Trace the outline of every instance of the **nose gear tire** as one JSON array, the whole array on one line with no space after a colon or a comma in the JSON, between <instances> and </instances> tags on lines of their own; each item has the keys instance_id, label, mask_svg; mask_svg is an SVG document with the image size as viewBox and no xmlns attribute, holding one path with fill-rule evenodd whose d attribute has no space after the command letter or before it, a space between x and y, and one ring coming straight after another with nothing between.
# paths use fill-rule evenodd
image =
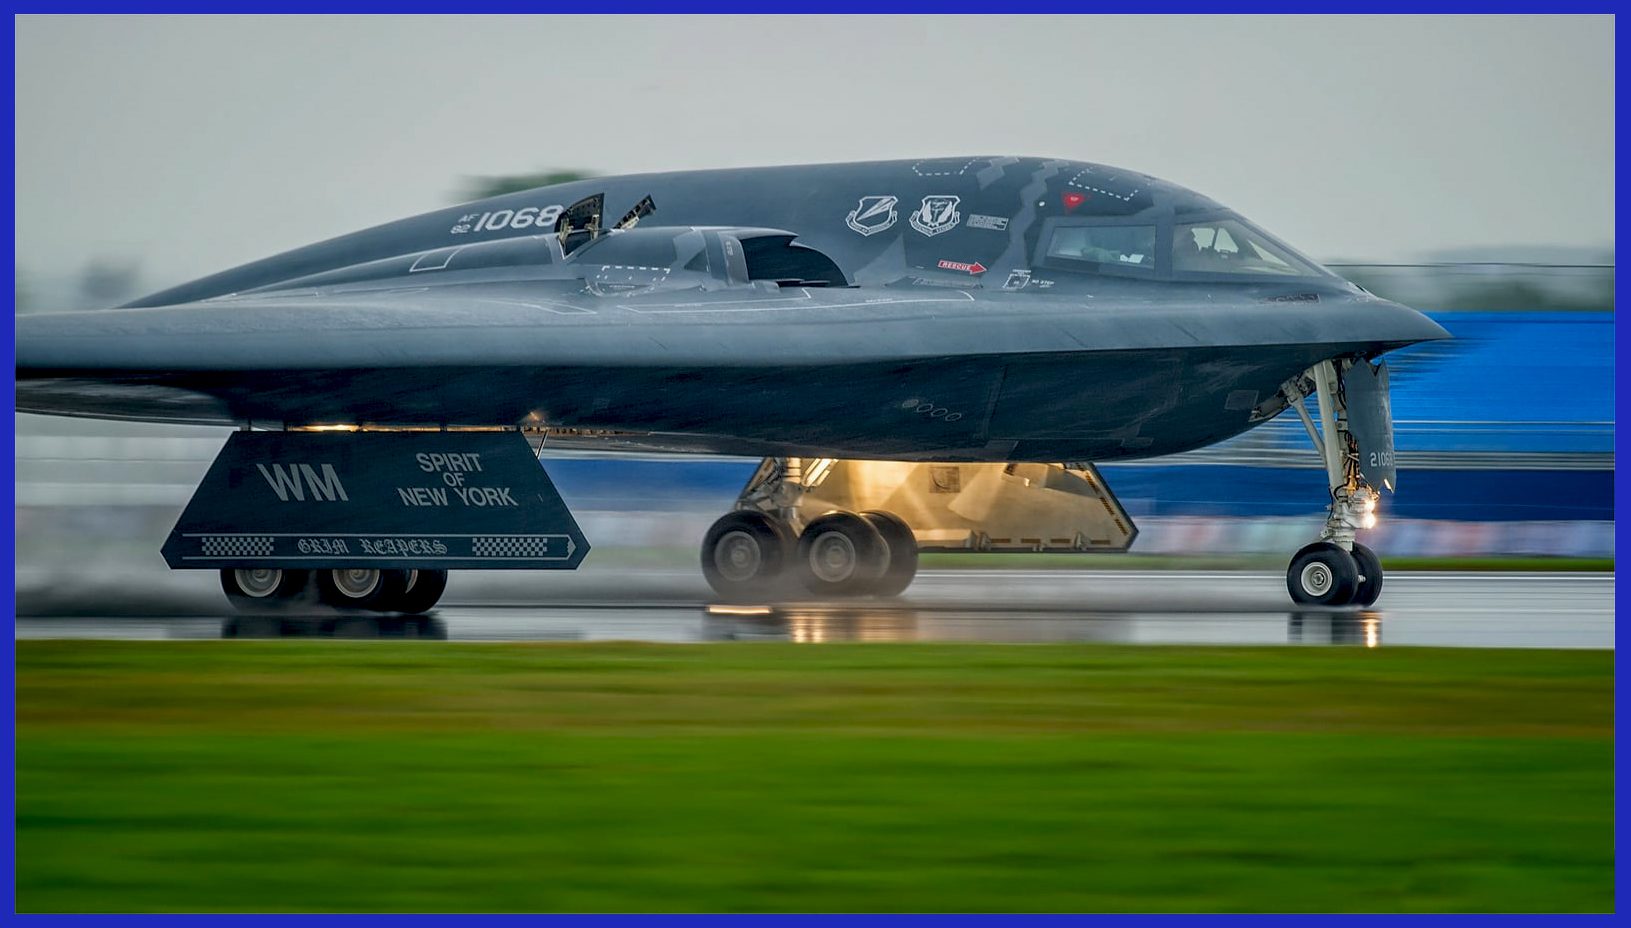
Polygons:
<instances>
[{"instance_id":1,"label":"nose gear tire","mask_svg":"<svg viewBox=\"0 0 1631 928\"><path fill-rule=\"evenodd\" d=\"M1342 606L1352 602L1358 586L1360 571L1353 555L1332 542L1316 542L1301 549L1293 558L1287 572L1287 588L1293 600L1305 605Z\"/></svg>"},{"instance_id":2,"label":"nose gear tire","mask_svg":"<svg viewBox=\"0 0 1631 928\"><path fill-rule=\"evenodd\" d=\"M1370 606L1376 602L1382 589L1383 579L1383 569L1378 557L1373 550L1362 544L1355 542L1351 553L1356 563L1361 577L1351 603L1360 606Z\"/></svg>"}]
</instances>

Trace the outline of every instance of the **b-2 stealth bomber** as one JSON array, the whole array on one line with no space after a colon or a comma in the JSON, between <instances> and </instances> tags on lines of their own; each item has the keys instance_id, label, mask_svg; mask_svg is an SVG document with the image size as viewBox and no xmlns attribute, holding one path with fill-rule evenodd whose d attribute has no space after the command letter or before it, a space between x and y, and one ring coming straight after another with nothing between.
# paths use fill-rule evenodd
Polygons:
<instances>
[{"instance_id":1,"label":"b-2 stealth bomber","mask_svg":"<svg viewBox=\"0 0 1631 928\"><path fill-rule=\"evenodd\" d=\"M1329 514L1317 539L1292 557L1286 585L1297 603L1369 605L1382 589L1378 557L1356 538L1396 480L1384 353L1448 333L1417 311L1370 295L1212 199L1140 173L1088 163L1031 157L958 158L682 172L590 179L510 194L367 229L215 274L109 310L18 318L16 409L33 413L238 426L163 548L170 567L218 569L230 600L247 608L279 607L314 592L332 606L422 612L436 603L449 569L576 568L589 547L534 454L552 448L739 455L764 459L735 504L702 539L701 569L721 597L898 595L913 579L919 550L1125 550L1137 530L1093 465L1172 454L1227 439L1289 410L1302 419L1329 478Z\"/></svg>"}]
</instances>

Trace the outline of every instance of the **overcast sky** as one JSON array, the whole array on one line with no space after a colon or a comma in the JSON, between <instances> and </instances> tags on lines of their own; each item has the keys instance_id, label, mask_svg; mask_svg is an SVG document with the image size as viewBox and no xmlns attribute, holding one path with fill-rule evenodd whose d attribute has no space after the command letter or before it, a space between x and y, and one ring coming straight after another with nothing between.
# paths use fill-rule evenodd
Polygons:
<instances>
[{"instance_id":1,"label":"overcast sky","mask_svg":"<svg viewBox=\"0 0 1631 928\"><path fill-rule=\"evenodd\" d=\"M1614 50L1612 18L797 17L62 18L20 16L16 22L17 265L26 273L68 274L90 257L141 258L147 290L453 201L463 176L577 167L613 172L968 154L1042 154L1121 165L1187 185L1234 207L1305 251L1322 258L1410 259L1434 248L1516 244L1612 247L1614 186Z\"/></svg>"}]
</instances>

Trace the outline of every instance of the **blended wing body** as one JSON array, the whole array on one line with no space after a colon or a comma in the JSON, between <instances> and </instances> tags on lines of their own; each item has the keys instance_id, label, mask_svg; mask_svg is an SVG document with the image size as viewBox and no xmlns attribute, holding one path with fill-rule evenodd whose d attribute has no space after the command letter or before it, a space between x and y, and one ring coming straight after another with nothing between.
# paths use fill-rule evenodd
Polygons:
<instances>
[{"instance_id":1,"label":"blended wing body","mask_svg":"<svg viewBox=\"0 0 1631 928\"><path fill-rule=\"evenodd\" d=\"M17 323L18 410L164 421L298 425L463 426L536 425L579 433L607 448L968 460L1108 460L1170 453L1228 438L1262 419L1285 381L1329 357L1366 357L1445 334L1431 320L1344 283L1207 199L1142 175L1073 162L1008 157L645 175L563 185L442 211L312 246L160 293L119 310L20 318ZM563 210L595 192L614 210L649 201L652 215L575 247L554 229ZM1177 252L1210 232L1211 266Z\"/></svg>"}]
</instances>

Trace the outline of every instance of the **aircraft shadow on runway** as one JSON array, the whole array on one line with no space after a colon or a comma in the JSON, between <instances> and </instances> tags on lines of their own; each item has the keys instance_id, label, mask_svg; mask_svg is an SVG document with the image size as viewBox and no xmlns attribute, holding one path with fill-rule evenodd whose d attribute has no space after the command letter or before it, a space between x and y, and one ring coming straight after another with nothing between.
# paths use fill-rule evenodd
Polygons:
<instances>
[{"instance_id":1,"label":"aircraft shadow on runway","mask_svg":"<svg viewBox=\"0 0 1631 928\"><path fill-rule=\"evenodd\" d=\"M228 617L222 622L221 637L247 639L289 638L410 639L447 640L448 625L437 617L421 615L388 615L344 614L332 616L283 616L246 614Z\"/></svg>"}]
</instances>

